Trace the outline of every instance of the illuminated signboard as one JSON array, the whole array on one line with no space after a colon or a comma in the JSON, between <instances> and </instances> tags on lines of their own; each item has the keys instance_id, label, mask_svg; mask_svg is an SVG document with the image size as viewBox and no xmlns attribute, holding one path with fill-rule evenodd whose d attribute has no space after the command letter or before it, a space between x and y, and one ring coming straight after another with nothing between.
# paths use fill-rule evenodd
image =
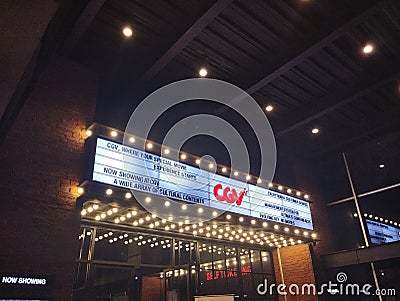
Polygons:
<instances>
[{"instance_id":1,"label":"illuminated signboard","mask_svg":"<svg viewBox=\"0 0 400 301\"><path fill-rule=\"evenodd\" d=\"M1 284L16 285L35 285L44 286L48 283L47 282L46 278L42 278L24 277L10 275L6 275L8 276L2 276L1 283Z\"/></svg>"},{"instance_id":2,"label":"illuminated signboard","mask_svg":"<svg viewBox=\"0 0 400 301\"><path fill-rule=\"evenodd\" d=\"M96 151L92 179L99 182L138 191L157 195L227 211L312 230L313 228L309 203L300 199L251 184L224 176L150 153L97 137Z\"/></svg>"},{"instance_id":3,"label":"illuminated signboard","mask_svg":"<svg viewBox=\"0 0 400 301\"><path fill-rule=\"evenodd\" d=\"M382 223L367 219L366 218L366 222L370 238L372 244L379 244L400 241L400 228L392 226Z\"/></svg>"}]
</instances>

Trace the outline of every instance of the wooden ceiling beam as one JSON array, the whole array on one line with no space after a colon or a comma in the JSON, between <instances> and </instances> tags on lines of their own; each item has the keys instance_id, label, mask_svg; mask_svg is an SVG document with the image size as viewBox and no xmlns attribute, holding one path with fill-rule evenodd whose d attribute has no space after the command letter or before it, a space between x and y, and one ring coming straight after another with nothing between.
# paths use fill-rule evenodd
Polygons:
<instances>
[{"instance_id":1,"label":"wooden ceiling beam","mask_svg":"<svg viewBox=\"0 0 400 301\"><path fill-rule=\"evenodd\" d=\"M141 81L146 81L151 79L157 75L172 59L194 39L221 13L225 8L233 2L233 0L218 0L186 31L156 62L142 75Z\"/></svg>"}]
</instances>

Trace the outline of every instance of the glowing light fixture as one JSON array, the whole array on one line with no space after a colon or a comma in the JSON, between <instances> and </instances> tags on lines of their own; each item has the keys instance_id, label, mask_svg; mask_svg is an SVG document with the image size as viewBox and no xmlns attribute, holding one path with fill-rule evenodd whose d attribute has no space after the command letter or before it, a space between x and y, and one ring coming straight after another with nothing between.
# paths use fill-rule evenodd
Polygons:
<instances>
[{"instance_id":1,"label":"glowing light fixture","mask_svg":"<svg viewBox=\"0 0 400 301\"><path fill-rule=\"evenodd\" d=\"M372 44L366 44L363 48L362 50L364 54L369 54L373 52L374 48Z\"/></svg>"},{"instance_id":2,"label":"glowing light fixture","mask_svg":"<svg viewBox=\"0 0 400 301\"><path fill-rule=\"evenodd\" d=\"M265 109L266 109L267 112L271 112L273 110L273 106L271 105L267 105Z\"/></svg>"},{"instance_id":3,"label":"glowing light fixture","mask_svg":"<svg viewBox=\"0 0 400 301\"><path fill-rule=\"evenodd\" d=\"M131 27L127 26L123 28L122 31L125 37L129 38L130 37L133 35L133 31L132 31Z\"/></svg>"},{"instance_id":4,"label":"glowing light fixture","mask_svg":"<svg viewBox=\"0 0 400 301\"><path fill-rule=\"evenodd\" d=\"M202 77L206 77L208 73L207 69L203 67L203 69L202 67L199 71L199 75Z\"/></svg>"}]
</instances>

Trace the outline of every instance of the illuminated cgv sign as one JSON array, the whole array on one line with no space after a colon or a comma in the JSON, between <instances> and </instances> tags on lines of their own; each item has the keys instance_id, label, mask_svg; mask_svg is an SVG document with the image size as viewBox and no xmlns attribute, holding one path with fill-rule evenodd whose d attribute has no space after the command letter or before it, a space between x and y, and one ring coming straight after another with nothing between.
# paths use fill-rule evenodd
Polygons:
<instances>
[{"instance_id":1,"label":"illuminated cgv sign","mask_svg":"<svg viewBox=\"0 0 400 301\"><path fill-rule=\"evenodd\" d=\"M254 217L307 229L313 229L309 203L300 199L251 184L220 175L185 164L101 138L97 138L96 151L92 179L99 182L147 193L175 199L191 203L196 203L204 206Z\"/></svg>"}]
</instances>

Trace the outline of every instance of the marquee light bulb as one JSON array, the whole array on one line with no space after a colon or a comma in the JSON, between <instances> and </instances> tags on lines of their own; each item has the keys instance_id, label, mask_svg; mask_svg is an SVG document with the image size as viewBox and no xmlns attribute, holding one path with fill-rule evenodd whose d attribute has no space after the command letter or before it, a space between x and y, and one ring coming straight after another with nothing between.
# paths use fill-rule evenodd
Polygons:
<instances>
[{"instance_id":1,"label":"marquee light bulb","mask_svg":"<svg viewBox=\"0 0 400 301\"><path fill-rule=\"evenodd\" d=\"M111 131L110 133L111 137L117 137L118 133L115 131Z\"/></svg>"},{"instance_id":2,"label":"marquee light bulb","mask_svg":"<svg viewBox=\"0 0 400 301\"><path fill-rule=\"evenodd\" d=\"M153 148L153 144L149 142L149 144L148 142L146 146L148 149L152 149Z\"/></svg>"},{"instance_id":3,"label":"marquee light bulb","mask_svg":"<svg viewBox=\"0 0 400 301\"><path fill-rule=\"evenodd\" d=\"M92 131L88 129L89 130L85 130L87 131L85 132L87 137L91 137L93 133Z\"/></svg>"}]
</instances>

